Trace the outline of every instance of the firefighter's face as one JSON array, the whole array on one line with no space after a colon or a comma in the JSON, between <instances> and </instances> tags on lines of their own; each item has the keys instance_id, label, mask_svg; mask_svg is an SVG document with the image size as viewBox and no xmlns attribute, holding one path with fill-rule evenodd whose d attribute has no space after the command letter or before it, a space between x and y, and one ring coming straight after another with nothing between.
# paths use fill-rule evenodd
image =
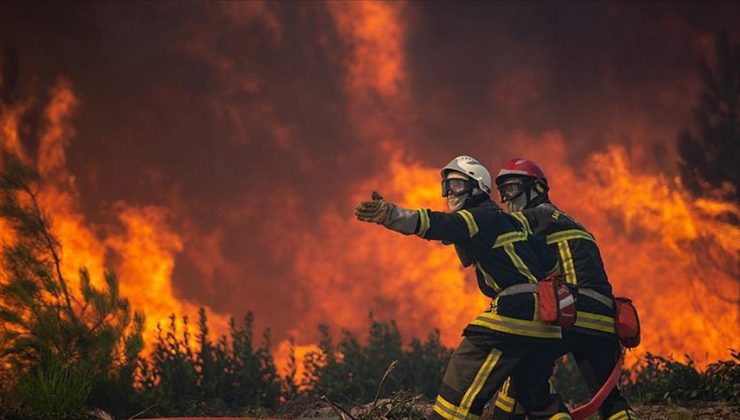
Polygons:
<instances>
[{"instance_id":1,"label":"firefighter's face","mask_svg":"<svg viewBox=\"0 0 740 420\"><path fill-rule=\"evenodd\" d=\"M498 188L501 200L508 212L514 212L523 210L527 204L527 195L524 190L529 187L520 179L512 179L499 185Z\"/></svg>"},{"instance_id":2,"label":"firefighter's face","mask_svg":"<svg viewBox=\"0 0 740 420\"><path fill-rule=\"evenodd\" d=\"M505 201L504 204L508 212L515 212L523 210L527 204L526 196L523 194L515 198Z\"/></svg>"},{"instance_id":3,"label":"firefighter's face","mask_svg":"<svg viewBox=\"0 0 740 420\"><path fill-rule=\"evenodd\" d=\"M461 210L471 192L468 185L469 179L467 176L458 172L450 171L446 175L442 182L443 194L447 199L448 206L451 211Z\"/></svg>"}]
</instances>

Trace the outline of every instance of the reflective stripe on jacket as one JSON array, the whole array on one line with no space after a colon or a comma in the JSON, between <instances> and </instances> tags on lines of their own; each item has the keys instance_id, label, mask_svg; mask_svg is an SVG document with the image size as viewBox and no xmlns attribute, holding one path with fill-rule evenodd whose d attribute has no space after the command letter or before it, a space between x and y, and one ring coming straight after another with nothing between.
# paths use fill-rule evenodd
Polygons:
<instances>
[{"instance_id":1,"label":"reflective stripe on jacket","mask_svg":"<svg viewBox=\"0 0 740 420\"><path fill-rule=\"evenodd\" d=\"M479 287L484 294L494 299L491 310L481 314L467 327L465 331L494 331L502 333L535 338L560 338L560 327L540 323L537 318L537 297L535 292L497 298L497 294L508 287L517 284L535 283L545 277L545 270L529 234L515 217L503 212L493 201L487 200L472 208L451 213L436 212L426 209L418 209L419 219L416 234L425 239L455 244L458 253L463 252L466 258L460 257L464 265L474 265ZM557 259L552 256L548 268L556 264Z\"/></svg>"},{"instance_id":2,"label":"reflective stripe on jacket","mask_svg":"<svg viewBox=\"0 0 740 420\"><path fill-rule=\"evenodd\" d=\"M546 243L548 258L556 257L559 261L560 269L566 282L582 288L589 288L609 298L612 298L612 289L606 274L600 252L593 235L571 217L547 201L535 207L512 214L531 235L541 239ZM599 334L614 335L613 309L588 296L578 294L577 305L577 318L573 330Z\"/></svg>"}]
</instances>

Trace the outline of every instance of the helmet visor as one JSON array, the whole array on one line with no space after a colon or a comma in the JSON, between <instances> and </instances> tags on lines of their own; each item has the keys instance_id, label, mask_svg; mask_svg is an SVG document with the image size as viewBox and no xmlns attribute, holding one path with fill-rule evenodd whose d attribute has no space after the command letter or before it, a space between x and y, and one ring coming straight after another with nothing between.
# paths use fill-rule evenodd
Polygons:
<instances>
[{"instance_id":1,"label":"helmet visor","mask_svg":"<svg viewBox=\"0 0 740 420\"><path fill-rule=\"evenodd\" d=\"M461 195L472 191L471 181L467 179L452 178L442 180L441 184L442 188L442 196L446 197L451 194L454 196Z\"/></svg>"},{"instance_id":2,"label":"helmet visor","mask_svg":"<svg viewBox=\"0 0 740 420\"><path fill-rule=\"evenodd\" d=\"M523 193L525 189L525 184L519 180L515 180L504 183L498 186L498 189L500 196L502 202L506 202L515 199Z\"/></svg>"}]
</instances>

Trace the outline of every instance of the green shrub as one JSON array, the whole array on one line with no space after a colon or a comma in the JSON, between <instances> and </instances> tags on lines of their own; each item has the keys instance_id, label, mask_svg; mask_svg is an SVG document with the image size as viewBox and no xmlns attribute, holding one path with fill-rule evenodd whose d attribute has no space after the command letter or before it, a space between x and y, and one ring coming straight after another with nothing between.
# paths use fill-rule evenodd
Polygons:
<instances>
[{"instance_id":1,"label":"green shrub","mask_svg":"<svg viewBox=\"0 0 740 420\"><path fill-rule=\"evenodd\" d=\"M710 364L704 372L700 372L695 368L693 360L687 354L685 363L649 353L645 354L644 359L635 371L634 379L627 379L623 385L623 390L628 397L644 403L668 401L676 402L697 400L710 401L726 401L737 404L740 400L740 355L736 350L731 350L732 360L720 361Z\"/></svg>"},{"instance_id":2,"label":"green shrub","mask_svg":"<svg viewBox=\"0 0 740 420\"><path fill-rule=\"evenodd\" d=\"M222 336L216 344L210 341L205 311L201 308L199 313L198 329L194 343L188 331L188 317L182 317L183 329L179 332L175 316L171 315L169 325L166 331L158 325L157 342L149 360L141 364L140 369L143 401L152 408L146 415L169 416L216 416L235 415L273 408L277 405L281 386L270 351L270 330L264 331L262 345L254 348L252 335L253 315L249 312L240 326L230 319L230 341Z\"/></svg>"},{"instance_id":3,"label":"green shrub","mask_svg":"<svg viewBox=\"0 0 740 420\"><path fill-rule=\"evenodd\" d=\"M319 343L320 351L307 354L304 363L306 375L302 383L315 395L323 395L334 401L355 403L367 403L375 398L385 371L394 360L398 362L394 372L387 378L382 391L385 396L404 390L422 394L429 398L435 397L445 369L452 351L441 344L438 330L430 333L425 343L415 338L411 343L408 350L403 349L401 335L394 321L386 323L375 320L371 314L369 319L370 325L368 337L364 346L349 330L343 330L341 339L335 346L327 325L320 326L322 337Z\"/></svg>"},{"instance_id":4,"label":"green shrub","mask_svg":"<svg viewBox=\"0 0 740 420\"><path fill-rule=\"evenodd\" d=\"M722 401L727 401L740 406L740 351L731 350L731 355L733 360L718 361L709 365L704 373L706 394L713 400Z\"/></svg>"},{"instance_id":5,"label":"green shrub","mask_svg":"<svg viewBox=\"0 0 740 420\"><path fill-rule=\"evenodd\" d=\"M33 417L58 418L79 418L83 417L91 389L93 373L88 365L83 362L71 363L60 360L55 356L32 367L22 381L19 381L15 389L17 395L24 405L22 412Z\"/></svg>"}]
</instances>

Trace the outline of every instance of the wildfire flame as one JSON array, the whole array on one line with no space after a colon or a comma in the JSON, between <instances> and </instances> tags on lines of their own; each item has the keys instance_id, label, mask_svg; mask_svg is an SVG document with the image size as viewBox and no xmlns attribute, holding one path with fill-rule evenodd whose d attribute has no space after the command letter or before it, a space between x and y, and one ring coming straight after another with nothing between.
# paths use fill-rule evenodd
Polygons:
<instances>
[{"instance_id":1,"label":"wildfire flame","mask_svg":"<svg viewBox=\"0 0 740 420\"><path fill-rule=\"evenodd\" d=\"M528 155L548 168L554 202L582 223L597 239L615 295L633 298L641 317L642 345L628 355L627 363L633 363L645 352L681 357L687 353L700 366L728 356L728 349L740 346L737 257L740 247L740 228L716 216L728 213L740 217L739 207L730 203L692 199L675 183L658 176L640 172L631 167L625 148L617 147L592 155L578 172L566 164L565 143L560 134L550 134L536 142L520 139L523 151L540 150ZM463 271L452 249L439 244L394 234L379 228L354 222L345 214L326 214L323 224L327 230L334 228L321 249L307 248L298 260L306 269L319 266L318 274L311 277L317 324L322 318L360 331L364 326L364 313L358 308L380 308L377 312L385 319L394 318L407 336L415 336L434 327L441 328L443 344L457 346L460 331L487 303L476 288L472 273ZM399 157L391 157L389 175L358 186L358 192L380 188L386 198L405 207L443 209L444 201L439 197L438 170L402 162ZM371 284L348 282L346 278L369 279ZM342 256L340 261L321 258L325 254ZM355 201L368 198L357 194ZM305 238L310 243L319 238Z\"/></svg>"},{"instance_id":2,"label":"wildfire flame","mask_svg":"<svg viewBox=\"0 0 740 420\"><path fill-rule=\"evenodd\" d=\"M65 154L67 143L75 132L67 122L78 102L67 80L61 79L50 93L50 99L44 108L43 127L36 165L45 182L38 195L40 207L50 215L53 231L62 245L61 271L74 293L79 287L79 270L85 266L90 273L93 286L104 287L103 274L106 269L113 269L121 279L120 288L122 295L128 298L133 308L146 313L145 334L146 351L152 350L156 324L167 325L170 314L194 316L199 305L178 299L173 288L171 276L176 253L182 250L182 238L168 226L166 209L152 206L139 207L120 202L117 208L118 225L102 227L90 223L78 207L79 197L74 178L67 172ZM19 132L21 118L30 106L27 102L14 106L4 106L2 110L2 137L0 141L4 152L13 152L30 164L29 154L21 142ZM227 331L227 317L206 308L213 329L218 335ZM7 226L0 226L0 237L5 241L12 240ZM115 255L120 263L111 264L111 255ZM108 231L105 236L100 231Z\"/></svg>"},{"instance_id":3,"label":"wildfire flame","mask_svg":"<svg viewBox=\"0 0 740 420\"><path fill-rule=\"evenodd\" d=\"M443 344L456 347L461 329L488 303L478 290L471 270L462 269L452 248L413 237L404 237L375 226L355 222L352 212L355 203L377 188L388 200L409 208L445 209L439 193L439 169L420 162L423 151L410 147L405 138L405 124L414 117L404 50L407 33L403 20L407 5L400 2L330 2L325 6L348 53L344 58L342 87L355 140L378 161L389 162L379 171L349 186L354 195L341 198L339 206L326 209L316 223L321 229L305 229L306 221L295 215L298 201L287 193L280 219L281 236L275 241L276 255L302 277L291 280L301 300L278 311L265 307L255 313L259 323L288 325L279 337L295 337L297 357L316 349L316 326L321 322L365 332L370 310L379 319L395 319L405 337L423 336L433 328L440 328ZM646 351L666 355L691 355L700 367L728 355L728 348L740 348L738 269L740 250L740 210L736 203L691 198L679 183L662 175L659 169L638 165L634 149L623 146L619 139L575 165L569 159L568 139L557 130L539 137L514 137L505 139L513 156L501 156L496 149L478 157L494 174L499 164L516 155L534 159L547 170L553 202L585 225L597 238L615 294L633 298L641 314L644 343L629 355L631 362ZM54 230L63 244L63 273L73 283L81 266L89 267L93 281L100 285L105 267L118 272L122 293L147 316L145 339L151 349L156 323L166 323L170 313L193 315L200 303L179 298L173 275L177 256L187 253L186 239L171 223L178 209L118 203L114 208L116 223L102 226L92 223L79 208L79 190L66 165L66 148L75 134L68 118L79 102L69 82L60 79L45 107L37 163L46 180L40 203L51 214ZM30 162L30 154L23 145L19 131L22 116L34 105L30 101L3 108L0 114L0 147ZM237 12L267 17L271 33L281 39L280 22L264 3ZM212 332L226 332L226 316L207 307ZM220 235L214 235L202 245L208 257L226 259L219 251ZM276 359L282 370L287 363L290 347L287 339L276 344ZM290 149L295 132L279 127L272 131L283 133L283 148ZM204 272L233 261L199 262ZM0 239L9 240L8 229L0 225ZM497 100L519 104L505 92ZM227 61L219 64L228 70L233 65ZM234 119L241 121L243 114L236 111Z\"/></svg>"}]
</instances>

